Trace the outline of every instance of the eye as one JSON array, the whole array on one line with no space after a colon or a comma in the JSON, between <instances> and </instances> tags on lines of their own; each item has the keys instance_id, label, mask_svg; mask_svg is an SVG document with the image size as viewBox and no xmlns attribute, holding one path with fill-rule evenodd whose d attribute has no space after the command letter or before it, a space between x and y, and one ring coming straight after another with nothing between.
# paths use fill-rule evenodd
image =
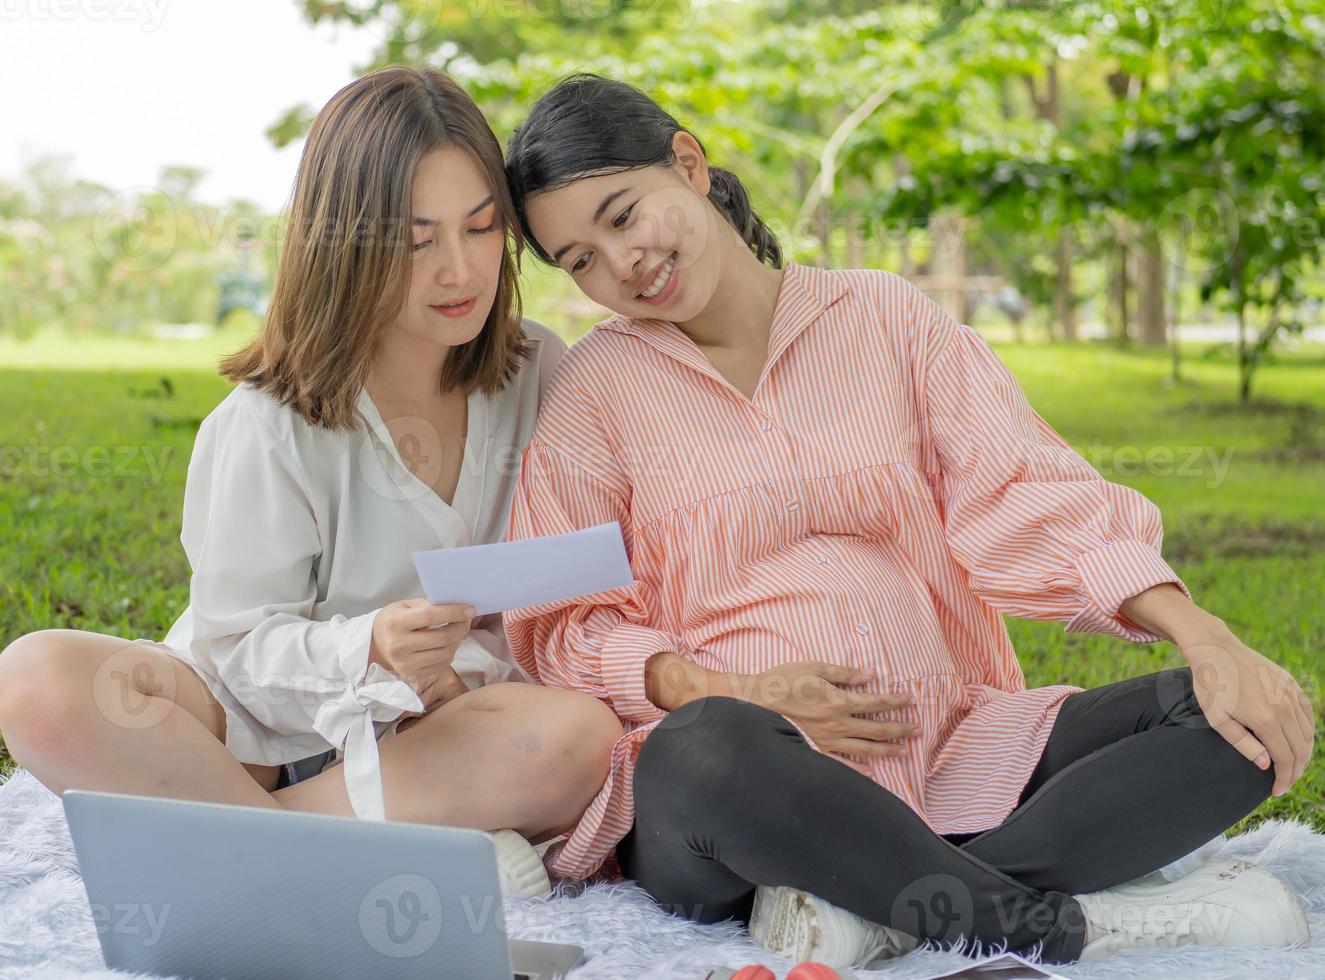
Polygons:
<instances>
[{"instance_id":1,"label":"eye","mask_svg":"<svg viewBox=\"0 0 1325 980\"><path fill-rule=\"evenodd\" d=\"M470 229L470 233L473 234L479 235L491 233L498 230L499 225L495 220L485 227Z\"/></svg>"},{"instance_id":2,"label":"eye","mask_svg":"<svg viewBox=\"0 0 1325 980\"><path fill-rule=\"evenodd\" d=\"M412 246L412 252L417 253L431 244L431 240L426 240L421 242L417 243Z\"/></svg>"},{"instance_id":3,"label":"eye","mask_svg":"<svg viewBox=\"0 0 1325 980\"><path fill-rule=\"evenodd\" d=\"M583 270L586 266L590 253L586 252L581 255L572 266L569 271L573 274Z\"/></svg>"},{"instance_id":4,"label":"eye","mask_svg":"<svg viewBox=\"0 0 1325 980\"><path fill-rule=\"evenodd\" d=\"M617 215L613 222L613 228L620 228L628 220L633 209L633 204L632 204Z\"/></svg>"}]
</instances>

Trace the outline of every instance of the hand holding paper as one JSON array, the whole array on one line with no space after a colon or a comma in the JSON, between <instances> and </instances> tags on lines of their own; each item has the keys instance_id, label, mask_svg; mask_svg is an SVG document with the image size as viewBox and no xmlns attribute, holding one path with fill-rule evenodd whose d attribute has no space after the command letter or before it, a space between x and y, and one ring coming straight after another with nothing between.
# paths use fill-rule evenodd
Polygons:
<instances>
[{"instance_id":1,"label":"hand holding paper","mask_svg":"<svg viewBox=\"0 0 1325 980\"><path fill-rule=\"evenodd\" d=\"M634 580L619 524L614 522L571 533L511 542L412 552L412 557L426 596L431 603L466 603L474 607L478 616L569 599L631 585Z\"/></svg>"}]
</instances>

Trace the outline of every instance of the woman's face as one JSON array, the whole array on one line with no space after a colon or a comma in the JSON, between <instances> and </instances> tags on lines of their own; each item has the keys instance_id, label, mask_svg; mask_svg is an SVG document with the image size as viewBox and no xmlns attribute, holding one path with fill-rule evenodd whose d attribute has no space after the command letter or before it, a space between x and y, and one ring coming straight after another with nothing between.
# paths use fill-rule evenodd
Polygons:
<instances>
[{"instance_id":1,"label":"woman's face","mask_svg":"<svg viewBox=\"0 0 1325 980\"><path fill-rule=\"evenodd\" d=\"M480 169L468 152L456 147L443 147L429 153L419 164L412 187L410 239L410 282L407 300L397 320L397 329L451 348L472 341L483 329L497 292L506 231L498 219L497 205Z\"/></svg>"},{"instance_id":2,"label":"woman's face","mask_svg":"<svg viewBox=\"0 0 1325 980\"><path fill-rule=\"evenodd\" d=\"M619 314L685 323L707 308L721 275L722 218L707 200L709 176L702 152L689 134L679 132L674 142L678 160L671 166L648 166L623 172L583 177L561 188L532 195L525 201L529 229L537 241L589 298Z\"/></svg>"}]
</instances>

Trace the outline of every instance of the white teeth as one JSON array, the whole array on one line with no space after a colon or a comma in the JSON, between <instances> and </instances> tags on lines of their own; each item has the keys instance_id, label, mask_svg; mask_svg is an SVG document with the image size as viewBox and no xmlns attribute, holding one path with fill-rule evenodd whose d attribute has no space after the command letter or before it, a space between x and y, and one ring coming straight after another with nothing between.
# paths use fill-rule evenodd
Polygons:
<instances>
[{"instance_id":1,"label":"white teeth","mask_svg":"<svg viewBox=\"0 0 1325 980\"><path fill-rule=\"evenodd\" d=\"M644 298L653 298L662 290L667 283L669 279L675 263L675 258L673 255L660 271L658 275L648 288L638 295Z\"/></svg>"}]
</instances>

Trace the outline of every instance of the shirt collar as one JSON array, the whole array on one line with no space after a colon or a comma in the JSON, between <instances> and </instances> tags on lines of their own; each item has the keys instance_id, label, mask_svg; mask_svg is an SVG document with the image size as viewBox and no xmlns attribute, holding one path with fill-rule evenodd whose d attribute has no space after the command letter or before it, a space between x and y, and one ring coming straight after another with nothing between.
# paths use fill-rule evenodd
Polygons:
<instances>
[{"instance_id":1,"label":"shirt collar","mask_svg":"<svg viewBox=\"0 0 1325 980\"><path fill-rule=\"evenodd\" d=\"M769 350L764 373L768 371L796 338L812 323L850 291L845 277L835 272L788 262L775 307L770 334ZM659 319L636 318L618 315L598 324L597 329L636 337L674 358L691 364L705 373L713 373L708 361L689 338L672 322Z\"/></svg>"},{"instance_id":2,"label":"shirt collar","mask_svg":"<svg viewBox=\"0 0 1325 980\"><path fill-rule=\"evenodd\" d=\"M774 335L780 325L785 333L787 325L794 322L801 327L810 322L849 291L845 278L831 271L787 261L786 269L774 314ZM618 314L598 324L596 329L643 337L661 325L672 326L671 322L659 319L630 317Z\"/></svg>"}]
</instances>

